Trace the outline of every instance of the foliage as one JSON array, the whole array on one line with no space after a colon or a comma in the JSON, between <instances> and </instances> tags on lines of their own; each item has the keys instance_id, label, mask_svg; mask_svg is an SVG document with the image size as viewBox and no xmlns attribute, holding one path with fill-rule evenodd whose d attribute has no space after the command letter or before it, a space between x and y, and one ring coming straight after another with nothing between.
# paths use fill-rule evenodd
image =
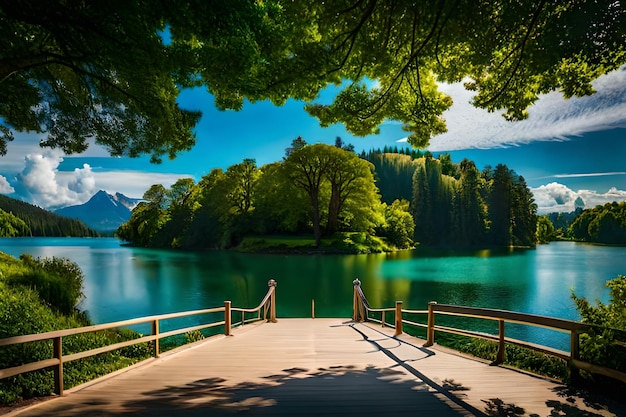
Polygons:
<instances>
[{"instance_id":1,"label":"foliage","mask_svg":"<svg viewBox=\"0 0 626 417\"><path fill-rule=\"evenodd\" d=\"M380 152L371 152L363 157L374 165L376 179L381 195L381 199L384 203L391 204L394 200L403 199L410 201L412 197L412 179L416 168L415 157L411 155L406 155L402 153Z\"/></svg>"},{"instance_id":2,"label":"foliage","mask_svg":"<svg viewBox=\"0 0 626 417\"><path fill-rule=\"evenodd\" d=\"M385 218L385 224L381 228L380 235L386 238L389 243L400 249L404 249L411 248L413 244L413 237L415 229L415 222L409 208L409 202L406 200L395 200L390 206L384 204Z\"/></svg>"},{"instance_id":3,"label":"foliage","mask_svg":"<svg viewBox=\"0 0 626 417\"><path fill-rule=\"evenodd\" d=\"M472 161L463 160L457 168L447 167L446 171L458 175L458 179L443 173L443 165L440 160L427 153L425 156L416 160L416 168L413 178L413 191L411 208L415 221L415 241L426 245L495 246L501 247L516 246L534 246L536 241L536 212L537 208L532 195L524 179L504 165L498 165L495 170L487 168L480 174Z\"/></svg>"},{"instance_id":4,"label":"foliage","mask_svg":"<svg viewBox=\"0 0 626 417\"><path fill-rule=\"evenodd\" d=\"M31 235L30 229L26 223L21 219L17 217L12 214L0 209L0 237L10 237L27 236Z\"/></svg>"},{"instance_id":5,"label":"foliage","mask_svg":"<svg viewBox=\"0 0 626 417\"><path fill-rule=\"evenodd\" d=\"M584 210L579 214L569 227L569 233L574 239L589 242L612 244L626 244L626 202L612 202L604 205Z\"/></svg>"},{"instance_id":6,"label":"foliage","mask_svg":"<svg viewBox=\"0 0 626 417\"><path fill-rule=\"evenodd\" d=\"M167 152L171 157L178 151L190 149L195 140L191 130L199 119L199 113L181 109L176 102L180 89L175 85L176 60L186 60L165 46L157 31L163 28L165 11L172 10L165 4L145 4L139 1L96 3L53 3L28 1L21 3L4 4L0 10L2 22L1 89L2 145L13 138L10 129L48 133L41 145L60 148L69 153L84 151L87 147L87 138L93 137L113 155L151 153L156 162Z\"/></svg>"},{"instance_id":7,"label":"foliage","mask_svg":"<svg viewBox=\"0 0 626 417\"><path fill-rule=\"evenodd\" d=\"M185 333L186 344L187 343L191 343L199 341L204 339L204 335L203 334L200 330L195 330Z\"/></svg>"},{"instance_id":8,"label":"foliage","mask_svg":"<svg viewBox=\"0 0 626 417\"><path fill-rule=\"evenodd\" d=\"M537 217L537 226L536 235L537 243L544 244L556 240L557 234L554 225L548 216L544 216Z\"/></svg>"},{"instance_id":9,"label":"foliage","mask_svg":"<svg viewBox=\"0 0 626 417\"><path fill-rule=\"evenodd\" d=\"M34 236L57 237L73 236L76 237L97 237L99 233L89 228L79 220L67 218L50 212L28 203L2 195L0 195L0 236L3 236L2 228L8 223L9 230L13 230L13 236Z\"/></svg>"},{"instance_id":10,"label":"foliage","mask_svg":"<svg viewBox=\"0 0 626 417\"><path fill-rule=\"evenodd\" d=\"M567 363L561 359L526 348L510 344L505 344L505 360L504 364L510 366L520 369L527 370L537 374L566 381L568 374ZM492 361L496 359L498 348L498 343L492 341L448 334L440 334L437 339L437 343L483 359Z\"/></svg>"},{"instance_id":11,"label":"foliage","mask_svg":"<svg viewBox=\"0 0 626 417\"><path fill-rule=\"evenodd\" d=\"M8 282L14 286L21 286L34 289L42 300L55 310L65 315L70 315L75 312L75 308L83 296L82 292L84 276L78 265L65 258L34 258L30 255L23 254L20 258L27 270L21 274L16 274L9 278Z\"/></svg>"},{"instance_id":12,"label":"foliage","mask_svg":"<svg viewBox=\"0 0 626 417\"><path fill-rule=\"evenodd\" d=\"M144 201L134 209L131 218L117 230L117 237L139 246L174 248L237 248L252 251L251 240L241 245L247 237L261 236L256 242L272 235L300 235L312 232L317 248L324 237L340 233L358 232L387 239L386 247L401 249L412 247L414 241L424 245L487 246L534 246L536 239L536 205L524 179L504 165L479 172L473 162L466 159L456 165L446 153L436 158L429 152L413 160L420 153L413 151L381 153L377 151L358 156L338 138L335 146L320 144L309 145L299 136L292 144L283 160L257 168L253 158L228 167L226 171L214 169L196 184L189 178L180 179L169 189L155 183L144 195ZM382 204L379 184L388 199L393 195L407 196Z\"/></svg>"},{"instance_id":13,"label":"foliage","mask_svg":"<svg viewBox=\"0 0 626 417\"><path fill-rule=\"evenodd\" d=\"M173 0L88 2L42 2L28 0L3 4L0 10L1 27L0 38L0 154L4 154L14 132L28 130L48 134L41 144L73 152L84 151L88 137L107 148L112 155L151 154L154 161L191 148L196 140L192 132L201 114L180 107L177 101L181 88L202 86L214 95L217 108L240 110L246 98L251 102L267 99L280 106L290 98L311 102L326 85L343 85L331 104L309 103L306 108L325 126L341 121L354 135L374 134L385 119L401 121L411 144L424 147L432 136L447 131L441 114L452 105L451 98L439 91L436 82L465 82L466 88L476 92L473 105L492 111L505 108L505 117L513 121L527 117L526 109L540 94L559 89L565 97L593 94L592 80L626 63L626 15L621 2L603 0L594 2L496 1L478 3L468 0L454 2L372 1L343 0L330 2L269 0L255 2L236 0L177 2Z\"/></svg>"},{"instance_id":14,"label":"foliage","mask_svg":"<svg viewBox=\"0 0 626 417\"><path fill-rule=\"evenodd\" d=\"M0 252L0 339L19 335L32 334L88 325L90 324L85 315L73 309L75 302L82 293L82 272L72 263L64 259L35 259L25 255L19 260ZM71 362L64 364L64 386L71 387L148 357L150 353L148 344L141 344L100 355ZM49 395L53 389L52 371L47 369L0 379L0 403L10 403L21 399ZM0 347L0 369L51 358L53 354L52 344L49 340ZM63 355L88 350L138 337L137 333L124 329L117 331L107 331L64 337L63 342ZM67 308L72 311L62 313Z\"/></svg>"},{"instance_id":15,"label":"foliage","mask_svg":"<svg viewBox=\"0 0 626 417\"><path fill-rule=\"evenodd\" d=\"M578 206L573 212L566 213L560 212L549 213L547 216L553 224L556 233L555 240L571 240L571 231L570 226L583 211L583 207ZM582 202L581 205L585 205Z\"/></svg>"},{"instance_id":16,"label":"foliage","mask_svg":"<svg viewBox=\"0 0 626 417\"><path fill-rule=\"evenodd\" d=\"M169 190L159 184L153 185L144 195L144 201L134 209L130 219L118 229L117 236L136 245L158 247L206 248L210 247L227 248L238 246L246 236L258 234L313 233L318 247L323 236L331 236L337 232L361 232L373 234L375 229L384 223L383 209L372 172L373 166L359 157L340 141L341 147L320 144L308 145L300 137L284 161L257 168L253 158L227 168L226 172L215 168L196 185L189 179L179 180Z\"/></svg>"},{"instance_id":17,"label":"foliage","mask_svg":"<svg viewBox=\"0 0 626 417\"><path fill-rule=\"evenodd\" d=\"M596 326L588 333L581 335L580 349L582 359L597 364L626 372L626 276L620 275L608 281L606 285L610 290L610 300L607 305L599 301L594 307L585 297L578 297L572 292L572 297L583 322Z\"/></svg>"}]
</instances>

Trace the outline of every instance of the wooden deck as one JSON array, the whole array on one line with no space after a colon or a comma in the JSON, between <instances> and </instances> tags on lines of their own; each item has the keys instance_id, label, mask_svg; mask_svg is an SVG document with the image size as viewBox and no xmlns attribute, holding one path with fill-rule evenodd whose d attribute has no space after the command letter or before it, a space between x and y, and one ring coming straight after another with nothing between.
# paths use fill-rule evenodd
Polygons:
<instances>
[{"instance_id":1,"label":"wooden deck","mask_svg":"<svg viewBox=\"0 0 626 417\"><path fill-rule=\"evenodd\" d=\"M382 329L373 323L353 324L344 319L281 319L276 323L250 325L235 330L233 336L218 336L117 374L68 391L64 397L49 400L31 407L10 412L9 416L194 416L261 415L306 416L356 415L363 416L438 416L623 416L625 411L614 408L624 405L594 403L569 393L564 387L546 380L467 358L437 346L422 348L423 341L405 335L393 339L391 329Z\"/></svg>"}]
</instances>

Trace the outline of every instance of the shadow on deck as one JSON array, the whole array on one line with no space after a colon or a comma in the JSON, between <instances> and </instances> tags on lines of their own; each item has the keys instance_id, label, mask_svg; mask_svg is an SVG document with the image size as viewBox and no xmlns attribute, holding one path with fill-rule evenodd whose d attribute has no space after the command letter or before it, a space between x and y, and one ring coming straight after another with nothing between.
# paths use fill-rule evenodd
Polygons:
<instances>
[{"instance_id":1,"label":"shadow on deck","mask_svg":"<svg viewBox=\"0 0 626 417\"><path fill-rule=\"evenodd\" d=\"M84 388L74 390L66 396L8 414L23 416L181 416L277 415L286 416L451 416L585 416L626 416L625 404L610 404L597 402L549 381L463 357L436 346L426 349L421 347L422 341L405 335L395 338L384 329L365 324L347 324L338 319L284 319L275 324L265 324L235 332L235 336L202 343Z\"/></svg>"}]
</instances>

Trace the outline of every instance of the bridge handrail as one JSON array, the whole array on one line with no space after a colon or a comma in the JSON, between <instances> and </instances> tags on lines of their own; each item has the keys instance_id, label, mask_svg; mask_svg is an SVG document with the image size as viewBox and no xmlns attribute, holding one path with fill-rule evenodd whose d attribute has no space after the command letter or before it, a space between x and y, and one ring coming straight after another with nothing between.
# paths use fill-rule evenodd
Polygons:
<instances>
[{"instance_id":1,"label":"bridge handrail","mask_svg":"<svg viewBox=\"0 0 626 417\"><path fill-rule=\"evenodd\" d=\"M32 362L9 368L0 369L0 379L46 368L54 367L55 391L58 395L63 395L63 363L89 357L141 343L154 342L154 357L160 357L159 340L166 337L224 325L224 335L230 335L233 326L232 317L232 311L242 312L241 321L234 325L243 325L250 322L261 320L261 310L263 310L263 319L272 322L276 322L275 290L276 286L276 281L272 279L268 283L268 291L258 306L254 308L247 308L231 307L231 301L225 301L224 306L211 308L155 315L102 324L53 331L36 334L23 335L0 339L0 347L32 342L53 340L53 358ZM130 326L145 323L152 323L152 329L151 334L134 339L67 355L62 355L62 346L63 338L68 336ZM159 329L160 321L220 312L224 312L224 320L176 329L161 333ZM258 313L256 318L248 319L244 318L246 313Z\"/></svg>"},{"instance_id":2,"label":"bridge handrail","mask_svg":"<svg viewBox=\"0 0 626 417\"><path fill-rule=\"evenodd\" d=\"M385 312L395 312L395 320L394 327L396 336L403 333L403 324L425 328L427 333L427 339L424 347L433 346L435 337L435 331L445 332L495 341L499 343L497 356L494 365L503 363L505 359L505 343L521 346L566 360L568 364L572 378L577 378L580 370L584 370L626 382L626 374L617 370L589 363L580 359L580 334L596 327L588 324L570 320L506 310L444 304L439 304L433 301L429 303L427 310L412 310L402 309L402 301L396 301L396 308L371 308L361 288L361 281L355 278L354 282L353 321L364 321L371 320L384 326L392 324L385 322ZM504 322L535 326L570 333L570 351L568 352L542 345L505 337ZM498 321L498 335L437 325L435 323L435 314L468 317ZM406 320L403 314L427 314L427 324ZM370 313L381 313L381 319L370 317Z\"/></svg>"}]
</instances>

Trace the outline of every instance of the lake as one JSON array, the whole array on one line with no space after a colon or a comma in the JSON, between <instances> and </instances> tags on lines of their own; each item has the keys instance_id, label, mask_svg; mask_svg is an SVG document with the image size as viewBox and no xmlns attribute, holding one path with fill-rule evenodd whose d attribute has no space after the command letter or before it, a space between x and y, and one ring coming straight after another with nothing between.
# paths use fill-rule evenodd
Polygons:
<instances>
[{"instance_id":1,"label":"lake","mask_svg":"<svg viewBox=\"0 0 626 417\"><path fill-rule=\"evenodd\" d=\"M591 300L608 301L609 292L605 285L606 281L626 272L626 247L597 246L567 242L555 242L530 250L493 251L487 250L466 252L422 249L386 254L358 255L264 255L211 251L194 253L125 247L115 238L1 238L0 250L16 257L23 253L44 257L66 257L77 263L85 274L85 298L80 305L97 324L148 315L221 306L225 300L231 300L234 306L252 307L256 305L267 291L267 280L277 280L277 313L279 317L311 317L311 300L315 300L316 317L351 317L353 280L358 277L372 307L392 307L396 300L404 300L403 308L426 309L428 301L503 309L570 319L579 319L570 296L572 291ZM518 326L510 336L542 343L566 350L569 346L568 336L546 330Z\"/></svg>"}]
</instances>

